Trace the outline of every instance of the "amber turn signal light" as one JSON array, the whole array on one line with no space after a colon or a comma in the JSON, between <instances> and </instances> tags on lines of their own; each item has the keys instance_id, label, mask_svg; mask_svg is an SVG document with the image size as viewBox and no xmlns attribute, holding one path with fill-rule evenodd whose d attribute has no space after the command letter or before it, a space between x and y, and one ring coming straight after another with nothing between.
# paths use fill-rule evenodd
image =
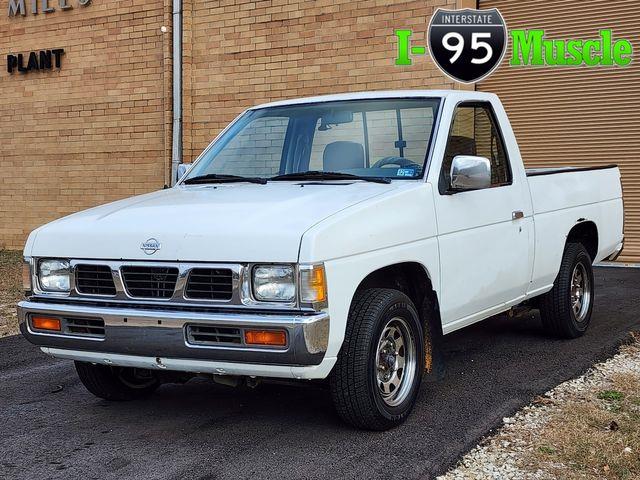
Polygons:
<instances>
[{"instance_id":1,"label":"amber turn signal light","mask_svg":"<svg viewBox=\"0 0 640 480\"><path fill-rule=\"evenodd\" d=\"M38 316L34 316L31 320L32 325L34 329L41 330L57 331L61 331L61 324L60 319L56 318Z\"/></svg>"},{"instance_id":2,"label":"amber turn signal light","mask_svg":"<svg viewBox=\"0 0 640 480\"><path fill-rule=\"evenodd\" d=\"M320 264L302 266L300 272L300 298L303 303L310 303L318 307L326 306L327 296L327 286L324 265Z\"/></svg>"},{"instance_id":3,"label":"amber turn signal light","mask_svg":"<svg viewBox=\"0 0 640 480\"><path fill-rule=\"evenodd\" d=\"M286 346L287 343L286 332L282 330L245 330L244 335L245 343L251 345Z\"/></svg>"}]
</instances>

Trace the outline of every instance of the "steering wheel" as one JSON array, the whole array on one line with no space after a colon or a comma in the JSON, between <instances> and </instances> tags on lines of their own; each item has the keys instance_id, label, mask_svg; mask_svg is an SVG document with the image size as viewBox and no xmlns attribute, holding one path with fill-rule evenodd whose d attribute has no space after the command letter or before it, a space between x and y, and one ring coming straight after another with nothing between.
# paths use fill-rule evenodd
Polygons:
<instances>
[{"instance_id":1,"label":"steering wheel","mask_svg":"<svg viewBox=\"0 0 640 480\"><path fill-rule=\"evenodd\" d=\"M418 171L422 169L422 166L410 160L403 157L395 156L388 156L376 162L371 168L380 168L384 167L388 165L396 165L401 168L408 168L406 167L414 168Z\"/></svg>"}]
</instances>

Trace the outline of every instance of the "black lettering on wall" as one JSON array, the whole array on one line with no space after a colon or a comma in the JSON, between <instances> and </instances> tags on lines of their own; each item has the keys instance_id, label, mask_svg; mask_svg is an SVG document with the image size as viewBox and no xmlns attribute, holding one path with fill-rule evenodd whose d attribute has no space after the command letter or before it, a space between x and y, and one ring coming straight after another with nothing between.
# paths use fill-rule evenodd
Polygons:
<instances>
[{"instance_id":1,"label":"black lettering on wall","mask_svg":"<svg viewBox=\"0 0 640 480\"><path fill-rule=\"evenodd\" d=\"M18 54L18 71L22 73L26 73L28 71L24 66L24 61L23 54Z\"/></svg>"},{"instance_id":2,"label":"black lettering on wall","mask_svg":"<svg viewBox=\"0 0 640 480\"><path fill-rule=\"evenodd\" d=\"M64 49L53 49L52 52L55 58L55 67L57 68L61 68L61 57L64 53Z\"/></svg>"},{"instance_id":3,"label":"black lettering on wall","mask_svg":"<svg viewBox=\"0 0 640 480\"><path fill-rule=\"evenodd\" d=\"M27 68L27 71L36 70L40 69L39 68L38 61L38 57L36 53L37 52L30 52L29 57Z\"/></svg>"},{"instance_id":4,"label":"black lettering on wall","mask_svg":"<svg viewBox=\"0 0 640 480\"><path fill-rule=\"evenodd\" d=\"M52 54L51 50L47 50L43 51L40 51L40 68L41 70L48 69L52 69Z\"/></svg>"},{"instance_id":5,"label":"black lettering on wall","mask_svg":"<svg viewBox=\"0 0 640 480\"><path fill-rule=\"evenodd\" d=\"M55 69L60 69L62 65L62 57L65 52L62 48L58 49L35 51L24 54L7 54L7 72L11 74L16 70L22 73L38 70L52 70L55 64ZM25 56L28 56L27 63L25 67Z\"/></svg>"},{"instance_id":6,"label":"black lettering on wall","mask_svg":"<svg viewBox=\"0 0 640 480\"><path fill-rule=\"evenodd\" d=\"M17 68L17 64L18 58L14 55L8 54L10 55L7 55L7 69L8 73L13 73L13 69Z\"/></svg>"}]
</instances>

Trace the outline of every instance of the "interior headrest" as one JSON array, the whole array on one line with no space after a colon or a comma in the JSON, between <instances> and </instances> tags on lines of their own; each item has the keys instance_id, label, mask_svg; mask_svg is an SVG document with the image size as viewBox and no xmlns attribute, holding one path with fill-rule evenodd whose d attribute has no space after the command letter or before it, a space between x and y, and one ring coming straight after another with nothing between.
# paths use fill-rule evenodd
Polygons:
<instances>
[{"instance_id":1,"label":"interior headrest","mask_svg":"<svg viewBox=\"0 0 640 480\"><path fill-rule=\"evenodd\" d=\"M365 161L364 148L360 143L348 141L337 141L329 144L325 147L323 154L323 167L325 171L339 171L348 169L361 168L365 167Z\"/></svg>"}]
</instances>

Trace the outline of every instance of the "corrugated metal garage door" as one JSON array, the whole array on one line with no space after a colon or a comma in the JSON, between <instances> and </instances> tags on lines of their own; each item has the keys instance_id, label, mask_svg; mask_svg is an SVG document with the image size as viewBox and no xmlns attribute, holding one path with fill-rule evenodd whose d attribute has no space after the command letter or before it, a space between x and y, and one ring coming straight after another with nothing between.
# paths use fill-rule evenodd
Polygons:
<instances>
[{"instance_id":1,"label":"corrugated metal garage door","mask_svg":"<svg viewBox=\"0 0 640 480\"><path fill-rule=\"evenodd\" d=\"M543 28L548 38L598 38L599 29L612 28L614 39L623 38L630 40L634 47L633 62L627 67L510 67L511 47L507 52L502 66L478 86L478 90L491 91L500 96L511 119L526 165L530 167L568 165L592 165L618 163L622 172L626 213L625 224L625 248L620 261L640 262L640 30L640 4L635 0L540 1L536 0L479 0L480 8L498 8L505 18L509 29L520 28L524 29Z\"/></svg>"}]
</instances>

